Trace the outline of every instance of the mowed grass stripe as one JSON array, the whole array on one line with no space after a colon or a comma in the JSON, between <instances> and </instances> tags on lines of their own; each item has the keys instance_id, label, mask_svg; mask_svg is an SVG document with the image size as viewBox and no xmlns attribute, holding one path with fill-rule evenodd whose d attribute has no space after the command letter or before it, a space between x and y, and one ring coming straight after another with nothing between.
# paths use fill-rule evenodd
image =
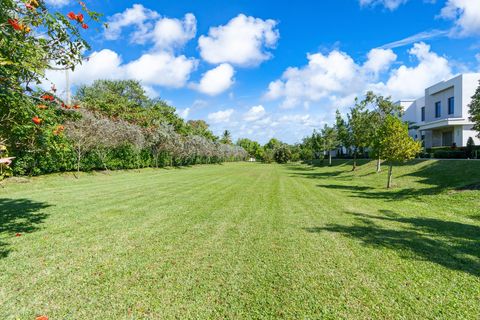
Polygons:
<instances>
[{"instance_id":1,"label":"mowed grass stripe","mask_svg":"<svg viewBox=\"0 0 480 320\"><path fill-rule=\"evenodd\" d=\"M36 225L40 228L14 238L14 222L0 232L0 250L10 249L0 261L0 315L7 319L32 318L37 314L47 314L53 319L211 319L226 318L293 319L297 318L354 319L479 318L480 280L474 266L480 266L479 239L475 232L480 230L480 218L475 217L479 191L468 191L460 193L437 192L438 180L429 174L445 169L443 164L428 162L398 168L396 177L397 189L387 193L383 187L386 173L374 174L374 163L364 164L353 174L347 164L316 168L299 165L270 165L243 163L203 166L174 170L146 170L82 175L78 181L60 176L41 177L28 184L8 184L6 189L0 191L0 199L28 199L52 205L35 212L47 216ZM470 175L464 179L467 184L480 179L471 169L461 169ZM0 209L14 216L10 208L0 201ZM408 186L419 186L411 193L402 193Z\"/></svg>"}]
</instances>

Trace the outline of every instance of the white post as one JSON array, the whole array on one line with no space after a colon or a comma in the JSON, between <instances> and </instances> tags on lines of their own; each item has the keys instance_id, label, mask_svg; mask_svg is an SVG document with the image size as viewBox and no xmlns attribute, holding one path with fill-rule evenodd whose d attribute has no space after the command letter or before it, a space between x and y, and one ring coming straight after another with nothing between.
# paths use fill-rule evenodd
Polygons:
<instances>
[{"instance_id":1,"label":"white post","mask_svg":"<svg viewBox=\"0 0 480 320\"><path fill-rule=\"evenodd\" d=\"M69 105L71 104L71 94L70 87L69 70L67 69L65 70L66 74L66 104Z\"/></svg>"}]
</instances>

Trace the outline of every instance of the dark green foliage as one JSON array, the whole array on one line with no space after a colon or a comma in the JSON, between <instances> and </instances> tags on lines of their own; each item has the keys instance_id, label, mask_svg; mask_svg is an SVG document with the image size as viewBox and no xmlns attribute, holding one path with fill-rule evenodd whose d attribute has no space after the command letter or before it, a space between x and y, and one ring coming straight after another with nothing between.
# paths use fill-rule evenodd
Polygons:
<instances>
[{"instance_id":1,"label":"dark green foliage","mask_svg":"<svg viewBox=\"0 0 480 320\"><path fill-rule=\"evenodd\" d=\"M249 156L254 158L258 160L262 160L264 156L264 151L262 147L258 142L246 138L242 138L237 141L236 145L242 147L249 155Z\"/></svg>"},{"instance_id":2,"label":"dark green foliage","mask_svg":"<svg viewBox=\"0 0 480 320\"><path fill-rule=\"evenodd\" d=\"M274 154L274 158L276 162L282 164L286 163L290 161L292 156L290 149L287 145L283 145L275 149Z\"/></svg>"},{"instance_id":3,"label":"dark green foliage","mask_svg":"<svg viewBox=\"0 0 480 320\"><path fill-rule=\"evenodd\" d=\"M468 157L466 152L461 150L441 150L434 152L434 158L443 159L464 159Z\"/></svg>"},{"instance_id":4,"label":"dark green foliage","mask_svg":"<svg viewBox=\"0 0 480 320\"><path fill-rule=\"evenodd\" d=\"M474 157L475 145L474 141L472 137L469 137L467 141L466 150L465 149L467 158L472 158Z\"/></svg>"}]
</instances>

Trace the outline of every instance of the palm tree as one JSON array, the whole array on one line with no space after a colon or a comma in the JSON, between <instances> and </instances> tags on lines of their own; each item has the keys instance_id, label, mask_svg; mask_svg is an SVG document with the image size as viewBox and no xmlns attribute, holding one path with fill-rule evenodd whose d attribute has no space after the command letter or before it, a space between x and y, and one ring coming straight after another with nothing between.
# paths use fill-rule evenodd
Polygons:
<instances>
[{"instance_id":1,"label":"palm tree","mask_svg":"<svg viewBox=\"0 0 480 320\"><path fill-rule=\"evenodd\" d=\"M225 130L222 135L222 137L220 141L222 143L230 145L232 144L231 133L227 130Z\"/></svg>"}]
</instances>

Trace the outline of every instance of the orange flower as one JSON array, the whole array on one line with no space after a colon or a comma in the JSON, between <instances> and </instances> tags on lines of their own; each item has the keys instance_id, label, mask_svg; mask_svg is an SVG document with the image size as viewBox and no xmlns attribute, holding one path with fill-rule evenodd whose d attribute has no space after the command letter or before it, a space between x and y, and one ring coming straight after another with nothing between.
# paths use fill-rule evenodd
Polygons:
<instances>
[{"instance_id":1,"label":"orange flower","mask_svg":"<svg viewBox=\"0 0 480 320\"><path fill-rule=\"evenodd\" d=\"M76 16L76 20L80 23L83 23L84 21L84 17L82 13L80 13Z\"/></svg>"},{"instance_id":2,"label":"orange flower","mask_svg":"<svg viewBox=\"0 0 480 320\"><path fill-rule=\"evenodd\" d=\"M40 125L41 124L43 120L40 118L36 116L32 118L32 120L36 125Z\"/></svg>"},{"instance_id":3,"label":"orange flower","mask_svg":"<svg viewBox=\"0 0 480 320\"><path fill-rule=\"evenodd\" d=\"M21 233L15 233L17 234L14 236L19 237L21 236Z\"/></svg>"},{"instance_id":4,"label":"orange flower","mask_svg":"<svg viewBox=\"0 0 480 320\"><path fill-rule=\"evenodd\" d=\"M44 105L38 105L37 107L42 110L44 110L48 108L48 106Z\"/></svg>"},{"instance_id":5,"label":"orange flower","mask_svg":"<svg viewBox=\"0 0 480 320\"><path fill-rule=\"evenodd\" d=\"M67 15L67 17L71 20L76 20L76 16L77 17L74 12L69 12Z\"/></svg>"},{"instance_id":6,"label":"orange flower","mask_svg":"<svg viewBox=\"0 0 480 320\"><path fill-rule=\"evenodd\" d=\"M62 125L58 125L56 129L53 132L54 135L58 135L64 131L65 127Z\"/></svg>"},{"instance_id":7,"label":"orange flower","mask_svg":"<svg viewBox=\"0 0 480 320\"><path fill-rule=\"evenodd\" d=\"M83 23L82 26L83 29L88 29L89 27L87 24Z\"/></svg>"},{"instance_id":8,"label":"orange flower","mask_svg":"<svg viewBox=\"0 0 480 320\"><path fill-rule=\"evenodd\" d=\"M38 316L34 319L37 320L49 320L49 318L47 316L43 315L42 316Z\"/></svg>"},{"instance_id":9,"label":"orange flower","mask_svg":"<svg viewBox=\"0 0 480 320\"><path fill-rule=\"evenodd\" d=\"M23 28L22 24L19 23L17 19L8 19L8 23L16 30L18 31L22 31L23 29Z\"/></svg>"},{"instance_id":10,"label":"orange flower","mask_svg":"<svg viewBox=\"0 0 480 320\"><path fill-rule=\"evenodd\" d=\"M55 99L52 95L46 94L45 94L41 96L42 99L46 101L54 101Z\"/></svg>"},{"instance_id":11,"label":"orange flower","mask_svg":"<svg viewBox=\"0 0 480 320\"><path fill-rule=\"evenodd\" d=\"M76 104L72 107L75 109L80 109L80 106Z\"/></svg>"}]
</instances>

